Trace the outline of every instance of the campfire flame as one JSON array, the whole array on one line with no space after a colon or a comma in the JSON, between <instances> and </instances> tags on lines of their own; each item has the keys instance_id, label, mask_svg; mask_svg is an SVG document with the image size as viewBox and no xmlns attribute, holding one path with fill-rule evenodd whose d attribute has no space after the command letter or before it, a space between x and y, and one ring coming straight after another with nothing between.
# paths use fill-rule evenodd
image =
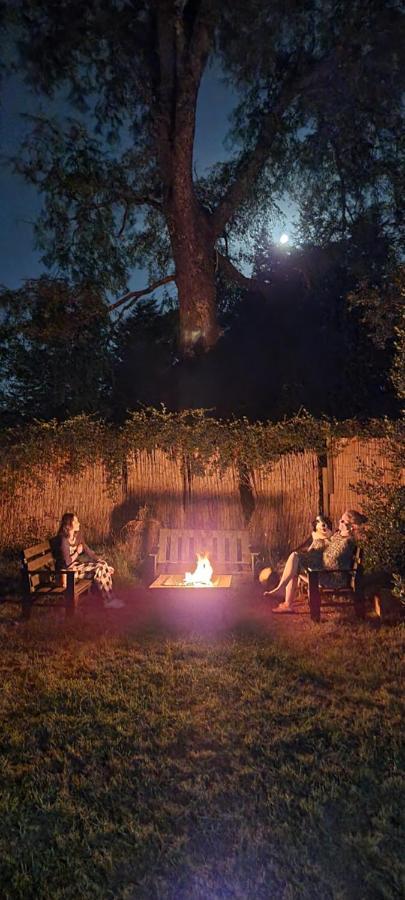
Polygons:
<instances>
[{"instance_id":1,"label":"campfire flame","mask_svg":"<svg viewBox=\"0 0 405 900\"><path fill-rule=\"evenodd\" d=\"M194 572L185 572L184 585L192 587L213 587L212 579L213 569L207 554L201 554L197 553L197 564Z\"/></svg>"}]
</instances>

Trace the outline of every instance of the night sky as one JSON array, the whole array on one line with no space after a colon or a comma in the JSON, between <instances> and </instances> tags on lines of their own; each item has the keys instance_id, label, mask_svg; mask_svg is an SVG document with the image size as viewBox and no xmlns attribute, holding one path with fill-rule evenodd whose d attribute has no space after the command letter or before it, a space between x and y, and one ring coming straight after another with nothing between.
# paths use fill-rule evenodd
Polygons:
<instances>
[{"instance_id":1,"label":"night sky","mask_svg":"<svg viewBox=\"0 0 405 900\"><path fill-rule=\"evenodd\" d=\"M23 279L37 277L45 270L34 247L32 224L40 211L41 199L34 188L12 173L9 166L2 164L0 171L0 283L10 288L19 288ZM206 71L201 86L198 105L195 150L195 165L198 173L227 157L223 142L228 130L228 117L236 103L236 95L223 81L214 68ZM1 119L1 133L2 157L14 154L27 126L20 114L44 111L59 115L68 113L68 106L61 100L46 104L44 99L32 95L24 84L15 77L3 84ZM277 241L283 231L291 225L291 208L286 198L286 222L272 223L272 237ZM139 270L134 272L129 284L130 289L138 289L146 286L148 279L145 272ZM73 115L79 117L74 110Z\"/></svg>"}]
</instances>

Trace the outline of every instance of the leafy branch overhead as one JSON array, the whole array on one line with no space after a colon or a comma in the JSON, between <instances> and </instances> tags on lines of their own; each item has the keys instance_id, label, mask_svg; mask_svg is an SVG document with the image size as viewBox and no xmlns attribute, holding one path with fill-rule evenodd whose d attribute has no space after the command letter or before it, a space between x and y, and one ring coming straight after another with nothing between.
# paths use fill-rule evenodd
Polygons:
<instances>
[{"instance_id":1,"label":"leafy branch overhead","mask_svg":"<svg viewBox=\"0 0 405 900\"><path fill-rule=\"evenodd\" d=\"M44 194L44 205L36 234L46 262L78 281L82 278L118 301L135 302L141 293L128 296L128 280L134 268L148 268L153 283L174 278L178 293L181 352L191 356L198 345L208 351L218 339L216 283L219 257L226 277L247 287L247 276L237 268L238 245L248 246L253 220L270 219L286 189L294 192L308 222L309 207L319 235L349 236L353 221L376 196L384 197L391 225L399 214L400 192L397 171L401 74L399 67L400 16L396 2L311 2L307 4L201 0L100 0L56 4L47 0L17 0L7 21L16 45L16 63L36 89L49 97L63 89L64 103L79 111L61 124L36 118L16 166ZM228 141L229 159L204 176L194 171L196 109L202 78L212 64L233 89L236 103Z\"/></svg>"}]
</instances>

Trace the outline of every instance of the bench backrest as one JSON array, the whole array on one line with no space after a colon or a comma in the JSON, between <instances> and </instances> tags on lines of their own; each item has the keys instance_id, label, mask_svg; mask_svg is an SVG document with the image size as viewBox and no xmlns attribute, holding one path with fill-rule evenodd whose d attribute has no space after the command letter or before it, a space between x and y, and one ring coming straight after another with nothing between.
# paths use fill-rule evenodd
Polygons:
<instances>
[{"instance_id":1,"label":"bench backrest","mask_svg":"<svg viewBox=\"0 0 405 900\"><path fill-rule=\"evenodd\" d=\"M235 574L249 570L251 566L251 555L249 543L249 533L245 530L216 530L160 528L159 544L156 562L159 570L183 572L194 568L197 560L197 553L203 554L207 553L215 572L223 574Z\"/></svg>"},{"instance_id":2,"label":"bench backrest","mask_svg":"<svg viewBox=\"0 0 405 900\"><path fill-rule=\"evenodd\" d=\"M49 580L49 576L55 572L55 561L52 552L50 542L47 541L40 544L35 545L22 551L22 569L26 588L31 592L35 592L39 585L44 583Z\"/></svg>"}]
</instances>

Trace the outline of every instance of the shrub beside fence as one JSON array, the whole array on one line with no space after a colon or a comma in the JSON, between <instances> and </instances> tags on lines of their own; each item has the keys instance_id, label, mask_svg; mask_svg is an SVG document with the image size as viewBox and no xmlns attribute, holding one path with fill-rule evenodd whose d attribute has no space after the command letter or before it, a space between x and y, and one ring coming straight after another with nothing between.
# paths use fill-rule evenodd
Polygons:
<instances>
[{"instance_id":1,"label":"shrub beside fence","mask_svg":"<svg viewBox=\"0 0 405 900\"><path fill-rule=\"evenodd\" d=\"M381 470L379 480L387 485L393 481L394 475L391 462L387 454L386 444L385 440L369 438L368 440L353 438L354 439L336 441L331 444L331 451L328 455L327 477L324 502L325 507L335 522L344 508L359 508L362 500L354 489L356 483L361 477L361 471L364 466L369 470L373 467Z\"/></svg>"}]
</instances>

